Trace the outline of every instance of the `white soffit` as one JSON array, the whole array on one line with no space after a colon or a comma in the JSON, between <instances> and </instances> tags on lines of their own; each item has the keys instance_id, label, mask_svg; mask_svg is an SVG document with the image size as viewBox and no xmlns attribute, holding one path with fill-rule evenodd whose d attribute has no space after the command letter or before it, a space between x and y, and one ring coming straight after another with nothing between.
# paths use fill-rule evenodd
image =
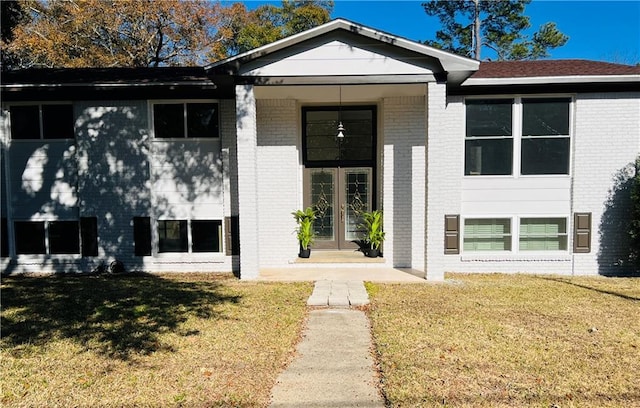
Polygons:
<instances>
[{"instance_id":1,"label":"white soffit","mask_svg":"<svg viewBox=\"0 0 640 408\"><path fill-rule=\"evenodd\" d=\"M339 76L362 75L416 75L433 74L432 70L402 61L370 50L366 50L339 40L334 40L318 46L258 67L253 67L249 64L238 72L245 76L264 76L271 77L294 76Z\"/></svg>"}]
</instances>

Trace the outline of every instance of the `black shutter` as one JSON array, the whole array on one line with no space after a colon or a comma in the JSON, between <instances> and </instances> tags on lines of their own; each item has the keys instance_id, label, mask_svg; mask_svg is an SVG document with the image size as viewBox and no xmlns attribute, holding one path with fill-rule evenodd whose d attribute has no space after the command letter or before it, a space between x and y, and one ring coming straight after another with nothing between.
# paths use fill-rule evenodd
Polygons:
<instances>
[{"instance_id":1,"label":"black shutter","mask_svg":"<svg viewBox=\"0 0 640 408\"><path fill-rule=\"evenodd\" d=\"M7 218L3 217L0 220L0 227L1 231L0 240L0 257L9 257L9 252L8 233Z\"/></svg>"},{"instance_id":2,"label":"black shutter","mask_svg":"<svg viewBox=\"0 0 640 408\"><path fill-rule=\"evenodd\" d=\"M445 215L445 226L444 231L445 235L444 254L460 254L460 247L459 243L460 239L460 215Z\"/></svg>"},{"instance_id":3,"label":"black shutter","mask_svg":"<svg viewBox=\"0 0 640 408\"><path fill-rule=\"evenodd\" d=\"M133 217L134 229L134 250L136 256L151 256L151 226L150 217Z\"/></svg>"},{"instance_id":4,"label":"black shutter","mask_svg":"<svg viewBox=\"0 0 640 408\"><path fill-rule=\"evenodd\" d=\"M240 245L239 238L239 216L232 216L230 217L225 217L225 252L227 256L232 255L239 255L240 251L239 250Z\"/></svg>"},{"instance_id":5,"label":"black shutter","mask_svg":"<svg viewBox=\"0 0 640 408\"><path fill-rule=\"evenodd\" d=\"M98 240L97 217L80 217L80 230L81 240L82 256L87 257L93 257L98 256Z\"/></svg>"}]
</instances>

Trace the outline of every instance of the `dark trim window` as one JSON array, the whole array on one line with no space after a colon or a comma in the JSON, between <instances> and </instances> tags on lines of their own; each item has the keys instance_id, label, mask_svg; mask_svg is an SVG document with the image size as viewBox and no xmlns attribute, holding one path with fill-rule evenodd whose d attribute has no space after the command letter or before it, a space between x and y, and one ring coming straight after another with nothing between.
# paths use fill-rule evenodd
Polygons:
<instances>
[{"instance_id":1,"label":"dark trim window","mask_svg":"<svg viewBox=\"0 0 640 408\"><path fill-rule=\"evenodd\" d=\"M152 111L153 121L154 137L159 139L178 138L219 138L219 112L218 103L210 102L191 102L189 103L175 102L169 103L154 103Z\"/></svg>"},{"instance_id":2,"label":"dark trim window","mask_svg":"<svg viewBox=\"0 0 640 408\"><path fill-rule=\"evenodd\" d=\"M167 252L187 252L188 250L187 220L160 220L158 223L158 253Z\"/></svg>"},{"instance_id":3,"label":"dark trim window","mask_svg":"<svg viewBox=\"0 0 640 408\"><path fill-rule=\"evenodd\" d=\"M512 111L513 99L499 99L497 100L468 100L466 104L465 168L465 175L512 175L513 159L513 146Z\"/></svg>"},{"instance_id":4,"label":"dark trim window","mask_svg":"<svg viewBox=\"0 0 640 408\"><path fill-rule=\"evenodd\" d=\"M468 176L487 175L512 175L515 167L521 175L568 175L570 166L570 110L571 98L522 98L500 99L467 99L466 104L465 165L464 174Z\"/></svg>"},{"instance_id":5,"label":"dark trim window","mask_svg":"<svg viewBox=\"0 0 640 408\"><path fill-rule=\"evenodd\" d=\"M548 174L569 174L570 149L569 110L571 100L567 98L553 99L531 99L522 99L522 122L521 159L521 175Z\"/></svg>"},{"instance_id":6,"label":"dark trim window","mask_svg":"<svg viewBox=\"0 0 640 408\"><path fill-rule=\"evenodd\" d=\"M374 167L376 147L376 111L375 106L348 106L346 107L306 107L302 109L303 131L303 157L304 163L307 167L338 166L357 166ZM337 138L338 126L342 122L344 129L344 138Z\"/></svg>"},{"instance_id":7,"label":"dark trim window","mask_svg":"<svg viewBox=\"0 0 640 408\"><path fill-rule=\"evenodd\" d=\"M189 252L194 253L201 252L205 252L209 253L222 251L222 220L158 220L158 253L171 252Z\"/></svg>"},{"instance_id":8,"label":"dark trim window","mask_svg":"<svg viewBox=\"0 0 640 408\"><path fill-rule=\"evenodd\" d=\"M17 254L80 254L80 234L78 221L14 221L14 227L15 245Z\"/></svg>"},{"instance_id":9,"label":"dark trim window","mask_svg":"<svg viewBox=\"0 0 640 408\"><path fill-rule=\"evenodd\" d=\"M37 105L13 105L9 107L11 124L11 138L15 140L58 139L74 139L74 130L73 107L71 104L39 104Z\"/></svg>"}]
</instances>

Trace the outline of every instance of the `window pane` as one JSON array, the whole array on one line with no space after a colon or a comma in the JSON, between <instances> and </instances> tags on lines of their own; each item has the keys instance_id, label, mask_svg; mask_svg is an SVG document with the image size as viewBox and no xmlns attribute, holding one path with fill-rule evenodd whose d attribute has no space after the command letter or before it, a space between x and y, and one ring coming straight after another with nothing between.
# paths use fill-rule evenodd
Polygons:
<instances>
[{"instance_id":1,"label":"window pane","mask_svg":"<svg viewBox=\"0 0 640 408\"><path fill-rule=\"evenodd\" d=\"M187 104L187 136L191 138L213 138L219 136L218 121L218 113L217 104L211 103L194 103L190 104Z\"/></svg>"},{"instance_id":2,"label":"window pane","mask_svg":"<svg viewBox=\"0 0 640 408\"><path fill-rule=\"evenodd\" d=\"M42 105L43 123L43 137L46 139L74 139L74 130L73 109L72 105Z\"/></svg>"},{"instance_id":3,"label":"window pane","mask_svg":"<svg viewBox=\"0 0 640 408\"><path fill-rule=\"evenodd\" d=\"M45 227L44 222L30 222L18 221L14 223L16 252L18 254L45 254Z\"/></svg>"},{"instance_id":4,"label":"window pane","mask_svg":"<svg viewBox=\"0 0 640 408\"><path fill-rule=\"evenodd\" d=\"M486 139L466 140L465 145L465 175L508 175L512 174L513 139L509 138L504 139Z\"/></svg>"},{"instance_id":5,"label":"window pane","mask_svg":"<svg viewBox=\"0 0 640 408\"><path fill-rule=\"evenodd\" d=\"M195 220L191 222L192 244L192 252L221 252L221 247L220 243L221 227L222 223L218 220L205 220L195 221Z\"/></svg>"},{"instance_id":6,"label":"window pane","mask_svg":"<svg viewBox=\"0 0 640 408\"><path fill-rule=\"evenodd\" d=\"M133 221L134 227L134 252L136 256L149 256L152 254L151 241L151 228L150 217L134 217Z\"/></svg>"},{"instance_id":7,"label":"window pane","mask_svg":"<svg viewBox=\"0 0 640 408\"><path fill-rule=\"evenodd\" d=\"M562 250L567 250L568 241L567 232L567 223L565 218L523 218L520 222L520 233L519 248L522 252L530 250L535 251Z\"/></svg>"},{"instance_id":8,"label":"window pane","mask_svg":"<svg viewBox=\"0 0 640 408\"><path fill-rule=\"evenodd\" d=\"M497 136L512 136L512 109L513 99L504 99L502 100L466 100L466 137Z\"/></svg>"},{"instance_id":9,"label":"window pane","mask_svg":"<svg viewBox=\"0 0 640 408\"><path fill-rule=\"evenodd\" d=\"M157 138L184 138L184 104L153 104L154 126L154 136Z\"/></svg>"},{"instance_id":10,"label":"window pane","mask_svg":"<svg viewBox=\"0 0 640 408\"><path fill-rule=\"evenodd\" d=\"M305 112L305 131L306 159L311 162L318 161L372 161L374 157L374 109L347 109L337 110L323 110L319 111L311 110ZM345 138L337 139L337 129L339 122L343 122Z\"/></svg>"},{"instance_id":11,"label":"window pane","mask_svg":"<svg viewBox=\"0 0 640 408\"><path fill-rule=\"evenodd\" d=\"M523 138L521 149L521 174L525 175L540 174L569 174L569 170L570 142L569 138Z\"/></svg>"},{"instance_id":12,"label":"window pane","mask_svg":"<svg viewBox=\"0 0 640 408\"><path fill-rule=\"evenodd\" d=\"M510 219L465 219L464 236L463 243L465 251L511 251L511 236Z\"/></svg>"},{"instance_id":13,"label":"window pane","mask_svg":"<svg viewBox=\"0 0 640 408\"><path fill-rule=\"evenodd\" d=\"M33 105L29 106L10 106L11 134L12 139L40 139L40 130L39 107L38 105Z\"/></svg>"},{"instance_id":14,"label":"window pane","mask_svg":"<svg viewBox=\"0 0 640 408\"><path fill-rule=\"evenodd\" d=\"M570 99L565 98L561 99L523 99L523 127L522 136L529 136L569 135L569 107Z\"/></svg>"},{"instance_id":15,"label":"window pane","mask_svg":"<svg viewBox=\"0 0 640 408\"><path fill-rule=\"evenodd\" d=\"M159 252L188 252L187 231L187 220L182 220L178 221L174 220L169 220L165 221L158 221Z\"/></svg>"},{"instance_id":16,"label":"window pane","mask_svg":"<svg viewBox=\"0 0 640 408\"><path fill-rule=\"evenodd\" d=\"M56 221L54 222L49 222L48 228L49 246L49 250L50 254L80 254L79 229L78 221Z\"/></svg>"}]
</instances>

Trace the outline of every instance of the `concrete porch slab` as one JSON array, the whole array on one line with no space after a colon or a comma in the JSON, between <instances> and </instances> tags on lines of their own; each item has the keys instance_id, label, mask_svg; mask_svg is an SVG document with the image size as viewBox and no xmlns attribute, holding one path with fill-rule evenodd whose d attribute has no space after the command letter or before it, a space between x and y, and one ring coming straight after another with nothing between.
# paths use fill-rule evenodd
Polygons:
<instances>
[{"instance_id":1,"label":"concrete porch slab","mask_svg":"<svg viewBox=\"0 0 640 408\"><path fill-rule=\"evenodd\" d=\"M267 281L320 281L324 280L331 281L350 281L391 282L395 282L400 283L404 282L425 283L424 272L411 269L390 268L378 267L373 268L361 267L351 267L345 268L337 267L333 268L321 267L316 268L312 267L306 267L304 268L271 268L261 269L258 280Z\"/></svg>"}]
</instances>

